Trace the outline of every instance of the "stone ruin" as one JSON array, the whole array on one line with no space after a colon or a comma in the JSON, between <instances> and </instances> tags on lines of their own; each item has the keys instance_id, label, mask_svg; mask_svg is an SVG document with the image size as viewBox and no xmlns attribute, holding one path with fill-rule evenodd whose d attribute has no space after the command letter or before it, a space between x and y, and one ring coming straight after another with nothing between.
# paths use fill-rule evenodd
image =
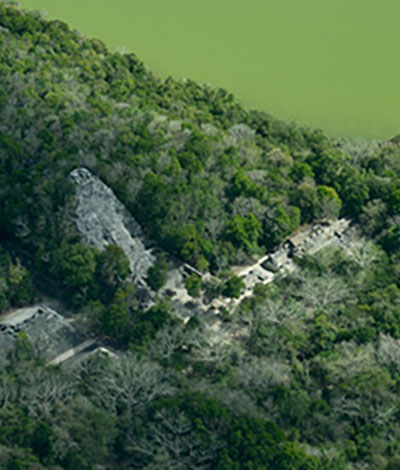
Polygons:
<instances>
[{"instance_id":1,"label":"stone ruin","mask_svg":"<svg viewBox=\"0 0 400 470\"><path fill-rule=\"evenodd\" d=\"M340 246L352 255L353 247L360 245L365 242L360 237L356 229L352 227L349 220L344 218L336 220L327 220L321 221L299 230L287 238L283 244L275 251L264 256L251 265L247 266L240 266L232 269L236 275L242 278L246 286L245 290L239 299L235 299L230 305L237 304L246 297L251 296L256 285L260 283L267 284L273 281L276 276L284 276L292 272L296 269L296 264L293 258L304 256L306 253L311 255L328 246Z\"/></svg>"},{"instance_id":2,"label":"stone ruin","mask_svg":"<svg viewBox=\"0 0 400 470\"><path fill-rule=\"evenodd\" d=\"M160 294L168 294L178 314L186 320L192 315L216 310L222 307L232 311L237 304L246 297L251 296L256 285L270 283L278 276L286 275L296 268L293 257L315 253L326 246L334 244L340 245L349 251L351 245L356 239L361 240L345 218L337 220L324 220L309 226L303 227L293 234L275 251L264 256L251 265L233 267L232 271L244 280L245 290L239 299L217 298L210 304L206 304L202 298L193 298L186 291L184 281L194 271L203 278L212 279L210 274L203 275L187 264L174 260L165 252L170 266L166 285L160 290ZM84 242L102 249L109 244L117 244L123 249L129 260L133 279L146 293L151 292L146 283L147 270L155 263L155 243L146 237L140 225L117 198L109 187L85 168L76 168L69 176L76 186L76 207L72 217ZM151 305L151 299L146 306Z\"/></svg>"},{"instance_id":3,"label":"stone ruin","mask_svg":"<svg viewBox=\"0 0 400 470\"><path fill-rule=\"evenodd\" d=\"M156 244L146 236L139 224L115 195L112 190L86 168L77 168L71 172L70 179L76 185L75 206L72 214L72 218L83 242L101 249L110 244L119 245L124 251L129 260L133 281L142 288L144 298L141 305L148 308L153 302L144 294L151 291L146 283L147 270L155 263L155 258ZM184 283L186 277L195 269L185 264L174 260L165 252L170 267L166 284L160 291L160 294L169 294L178 314L184 318L188 318L196 311L204 311L208 308L198 299L194 299L187 294Z\"/></svg>"},{"instance_id":4,"label":"stone ruin","mask_svg":"<svg viewBox=\"0 0 400 470\"><path fill-rule=\"evenodd\" d=\"M301 229L289 237L275 252L267 254L251 265L234 267L233 272L244 280L245 290L239 299L217 298L208 305L200 298L195 300L186 291L184 281L190 274L195 273L205 279L213 279L210 274L204 275L188 265L173 259L166 254L170 266L167 282L160 292L169 296L177 314L186 321L195 314L218 312L220 307L232 311L246 297L251 296L257 283L266 284L274 281L277 276L284 276L296 269L294 257L306 254L313 254L325 247L335 245L341 246L350 253L365 242L346 218L333 221L323 221ZM130 263L133 280L147 292L146 278L148 269L155 261L155 244L146 237L141 227L109 188L88 170L84 168L77 168L70 174L71 179L76 185L76 205L73 214L73 219L84 242L102 249L109 244L119 245L125 251ZM70 322L46 305L38 305L10 312L2 318L0 324L0 344L4 357L12 348L19 331L24 331L32 343L36 351L42 354L49 364L75 365L89 355L99 351L113 357L118 357L93 338L85 338L76 330Z\"/></svg>"},{"instance_id":5,"label":"stone ruin","mask_svg":"<svg viewBox=\"0 0 400 470\"><path fill-rule=\"evenodd\" d=\"M149 268L155 261L153 250L154 245L145 235L141 227L121 202L117 198L111 189L85 168L77 168L71 172L70 177L77 187L75 196L76 204L73 214L73 220L84 243L95 246L100 249L112 244L120 246L128 257L133 278L138 285L145 286L145 279Z\"/></svg>"},{"instance_id":6,"label":"stone ruin","mask_svg":"<svg viewBox=\"0 0 400 470\"><path fill-rule=\"evenodd\" d=\"M60 365L72 367L90 355L99 352L115 358L117 355L93 338L88 338L82 335L74 326L72 322L45 304L40 304L14 310L2 316L0 326L0 347L3 355L0 367L5 365L7 353L11 352L20 331L26 334L35 352L41 355L48 365Z\"/></svg>"}]
</instances>

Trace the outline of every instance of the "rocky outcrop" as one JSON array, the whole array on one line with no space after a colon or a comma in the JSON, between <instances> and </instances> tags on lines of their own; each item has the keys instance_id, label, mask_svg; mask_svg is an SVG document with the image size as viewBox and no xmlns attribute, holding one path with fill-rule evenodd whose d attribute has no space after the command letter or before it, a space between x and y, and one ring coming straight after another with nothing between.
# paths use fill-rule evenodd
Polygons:
<instances>
[{"instance_id":1,"label":"rocky outcrop","mask_svg":"<svg viewBox=\"0 0 400 470\"><path fill-rule=\"evenodd\" d=\"M76 204L73 214L73 219L84 243L93 245L100 249L110 244L117 244L123 249L129 260L133 278L138 285L144 285L148 269L155 262L155 257L152 251L152 243L144 234L140 226L134 218L117 198L111 189L85 168L77 168L71 172L70 177L76 186Z\"/></svg>"}]
</instances>

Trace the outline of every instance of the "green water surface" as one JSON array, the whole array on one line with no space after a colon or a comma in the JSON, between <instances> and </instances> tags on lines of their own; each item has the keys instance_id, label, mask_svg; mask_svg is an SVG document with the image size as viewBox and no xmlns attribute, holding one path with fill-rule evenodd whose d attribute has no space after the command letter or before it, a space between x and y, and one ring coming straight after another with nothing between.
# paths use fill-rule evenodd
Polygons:
<instances>
[{"instance_id":1,"label":"green water surface","mask_svg":"<svg viewBox=\"0 0 400 470\"><path fill-rule=\"evenodd\" d=\"M159 76L187 77L221 86L233 92L248 107L265 110L278 117L322 128L329 134L371 138L388 138L400 132L400 0L112 0L21 0L24 7L45 10L50 18L61 19L87 36L101 38L110 48L134 52Z\"/></svg>"}]
</instances>

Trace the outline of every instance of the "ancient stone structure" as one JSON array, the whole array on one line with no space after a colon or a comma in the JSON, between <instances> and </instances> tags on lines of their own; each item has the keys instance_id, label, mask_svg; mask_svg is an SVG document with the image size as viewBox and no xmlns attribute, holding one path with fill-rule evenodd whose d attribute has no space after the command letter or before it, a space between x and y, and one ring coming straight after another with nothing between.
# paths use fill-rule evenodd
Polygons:
<instances>
[{"instance_id":1,"label":"ancient stone structure","mask_svg":"<svg viewBox=\"0 0 400 470\"><path fill-rule=\"evenodd\" d=\"M81 343L83 339L73 327L66 319L50 308L44 305L37 305L19 309L11 312L2 318L0 329L0 343L2 347L2 351L11 349L18 334L21 330L27 335L33 346L36 352L42 354L44 358L50 361L59 355Z\"/></svg>"},{"instance_id":2,"label":"ancient stone structure","mask_svg":"<svg viewBox=\"0 0 400 470\"><path fill-rule=\"evenodd\" d=\"M292 272L297 268L293 257L300 257L306 254L315 254L320 250L328 246L341 246L351 254L354 247L365 242L351 225L349 219L340 219L336 220L326 220L301 229L289 236L281 246L276 251L261 258L253 264L248 266L244 266L234 267L233 270L236 275L242 278L245 284L245 290L239 299L231 300L221 300L215 305L233 308L245 298L252 295L254 288L258 283L267 284L273 281L277 275L283 276Z\"/></svg>"},{"instance_id":3,"label":"ancient stone structure","mask_svg":"<svg viewBox=\"0 0 400 470\"><path fill-rule=\"evenodd\" d=\"M169 296L177 314L186 321L193 315L218 313L220 307L232 312L243 299L252 295L256 284L267 284L274 281L277 276L285 276L296 269L294 257L315 253L327 246L341 246L351 255L365 242L347 219L340 219L335 221L327 221L306 227L290 236L276 251L261 258L251 265L232 268L234 273L242 278L245 284L245 290L239 299L218 298L209 304L205 303L202 298L195 299L187 293L184 282L187 277L194 272L206 279L211 279L210 275L204 276L189 265L169 259L170 269L167 282L160 292ZM77 184L77 199L76 220L77 226L85 241L101 248L108 243L118 243L127 253L132 264L137 264L134 278L143 283L148 269L154 258L140 227L114 195L111 190L85 169L77 169L71 176ZM49 364L74 367L91 354L100 353L116 358L116 354L91 337L83 337L68 320L46 305L36 305L11 312L0 319L0 348L3 353L3 360L12 348L18 334L21 330L26 334L37 352L41 354ZM216 329L220 323L214 315Z\"/></svg>"},{"instance_id":4,"label":"ancient stone structure","mask_svg":"<svg viewBox=\"0 0 400 470\"><path fill-rule=\"evenodd\" d=\"M170 267L167 282L160 292L169 296L176 311L182 318L187 319L191 316L222 307L232 310L244 298L252 295L254 288L258 283L267 284L273 281L277 275L282 276L296 270L296 265L293 259L308 254L313 254L328 245L339 244L351 252L351 245L355 239L360 240L359 236L351 232L350 222L345 219L322 221L300 229L289 237L275 252L266 255L251 265L233 267L232 271L244 280L245 290L239 299L220 298L207 305L202 298L193 299L186 291L184 282L186 277L194 272L204 278L205 276L186 264L173 260L166 254ZM155 262L153 251L155 244L146 238L141 227L109 188L88 170L84 168L77 168L70 175L77 188L74 220L84 242L103 248L109 244L117 244L124 250L129 259L134 279L137 284L146 287L146 277L148 268ZM147 305L151 306L151 298ZM206 275L210 280L213 276Z\"/></svg>"},{"instance_id":5,"label":"ancient stone structure","mask_svg":"<svg viewBox=\"0 0 400 470\"><path fill-rule=\"evenodd\" d=\"M137 284L144 286L148 269L155 262L155 257L152 251L152 242L146 238L140 226L114 194L112 190L88 170L84 168L77 168L71 172L70 177L76 186L76 205L73 215L73 219L84 242L95 246L101 249L108 245L113 244L119 245L123 249L129 260L133 278Z\"/></svg>"},{"instance_id":6,"label":"ancient stone structure","mask_svg":"<svg viewBox=\"0 0 400 470\"><path fill-rule=\"evenodd\" d=\"M22 332L27 336L35 351L45 359L47 363L53 365L66 364L72 366L89 355L98 351L111 356L115 356L115 354L100 344L93 338L88 338L81 335L69 320L64 317L45 304L41 304L11 311L1 318L0 329L0 348L4 357L13 347L19 333Z\"/></svg>"}]
</instances>

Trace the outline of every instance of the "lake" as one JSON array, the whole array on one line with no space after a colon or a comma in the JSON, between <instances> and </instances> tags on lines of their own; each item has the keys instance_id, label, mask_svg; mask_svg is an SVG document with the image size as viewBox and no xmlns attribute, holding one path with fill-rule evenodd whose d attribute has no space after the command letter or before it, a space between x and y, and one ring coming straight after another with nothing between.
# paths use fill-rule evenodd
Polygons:
<instances>
[{"instance_id":1,"label":"lake","mask_svg":"<svg viewBox=\"0 0 400 470\"><path fill-rule=\"evenodd\" d=\"M113 50L135 52L155 74L162 77L189 78L218 85L233 92L242 103L248 107L266 111L277 117L324 129L328 134L368 138L388 138L400 132L400 30L399 26L400 4L398 0L218 0L21 0L24 7L44 10L50 18L61 19L87 36L100 38Z\"/></svg>"}]
</instances>

